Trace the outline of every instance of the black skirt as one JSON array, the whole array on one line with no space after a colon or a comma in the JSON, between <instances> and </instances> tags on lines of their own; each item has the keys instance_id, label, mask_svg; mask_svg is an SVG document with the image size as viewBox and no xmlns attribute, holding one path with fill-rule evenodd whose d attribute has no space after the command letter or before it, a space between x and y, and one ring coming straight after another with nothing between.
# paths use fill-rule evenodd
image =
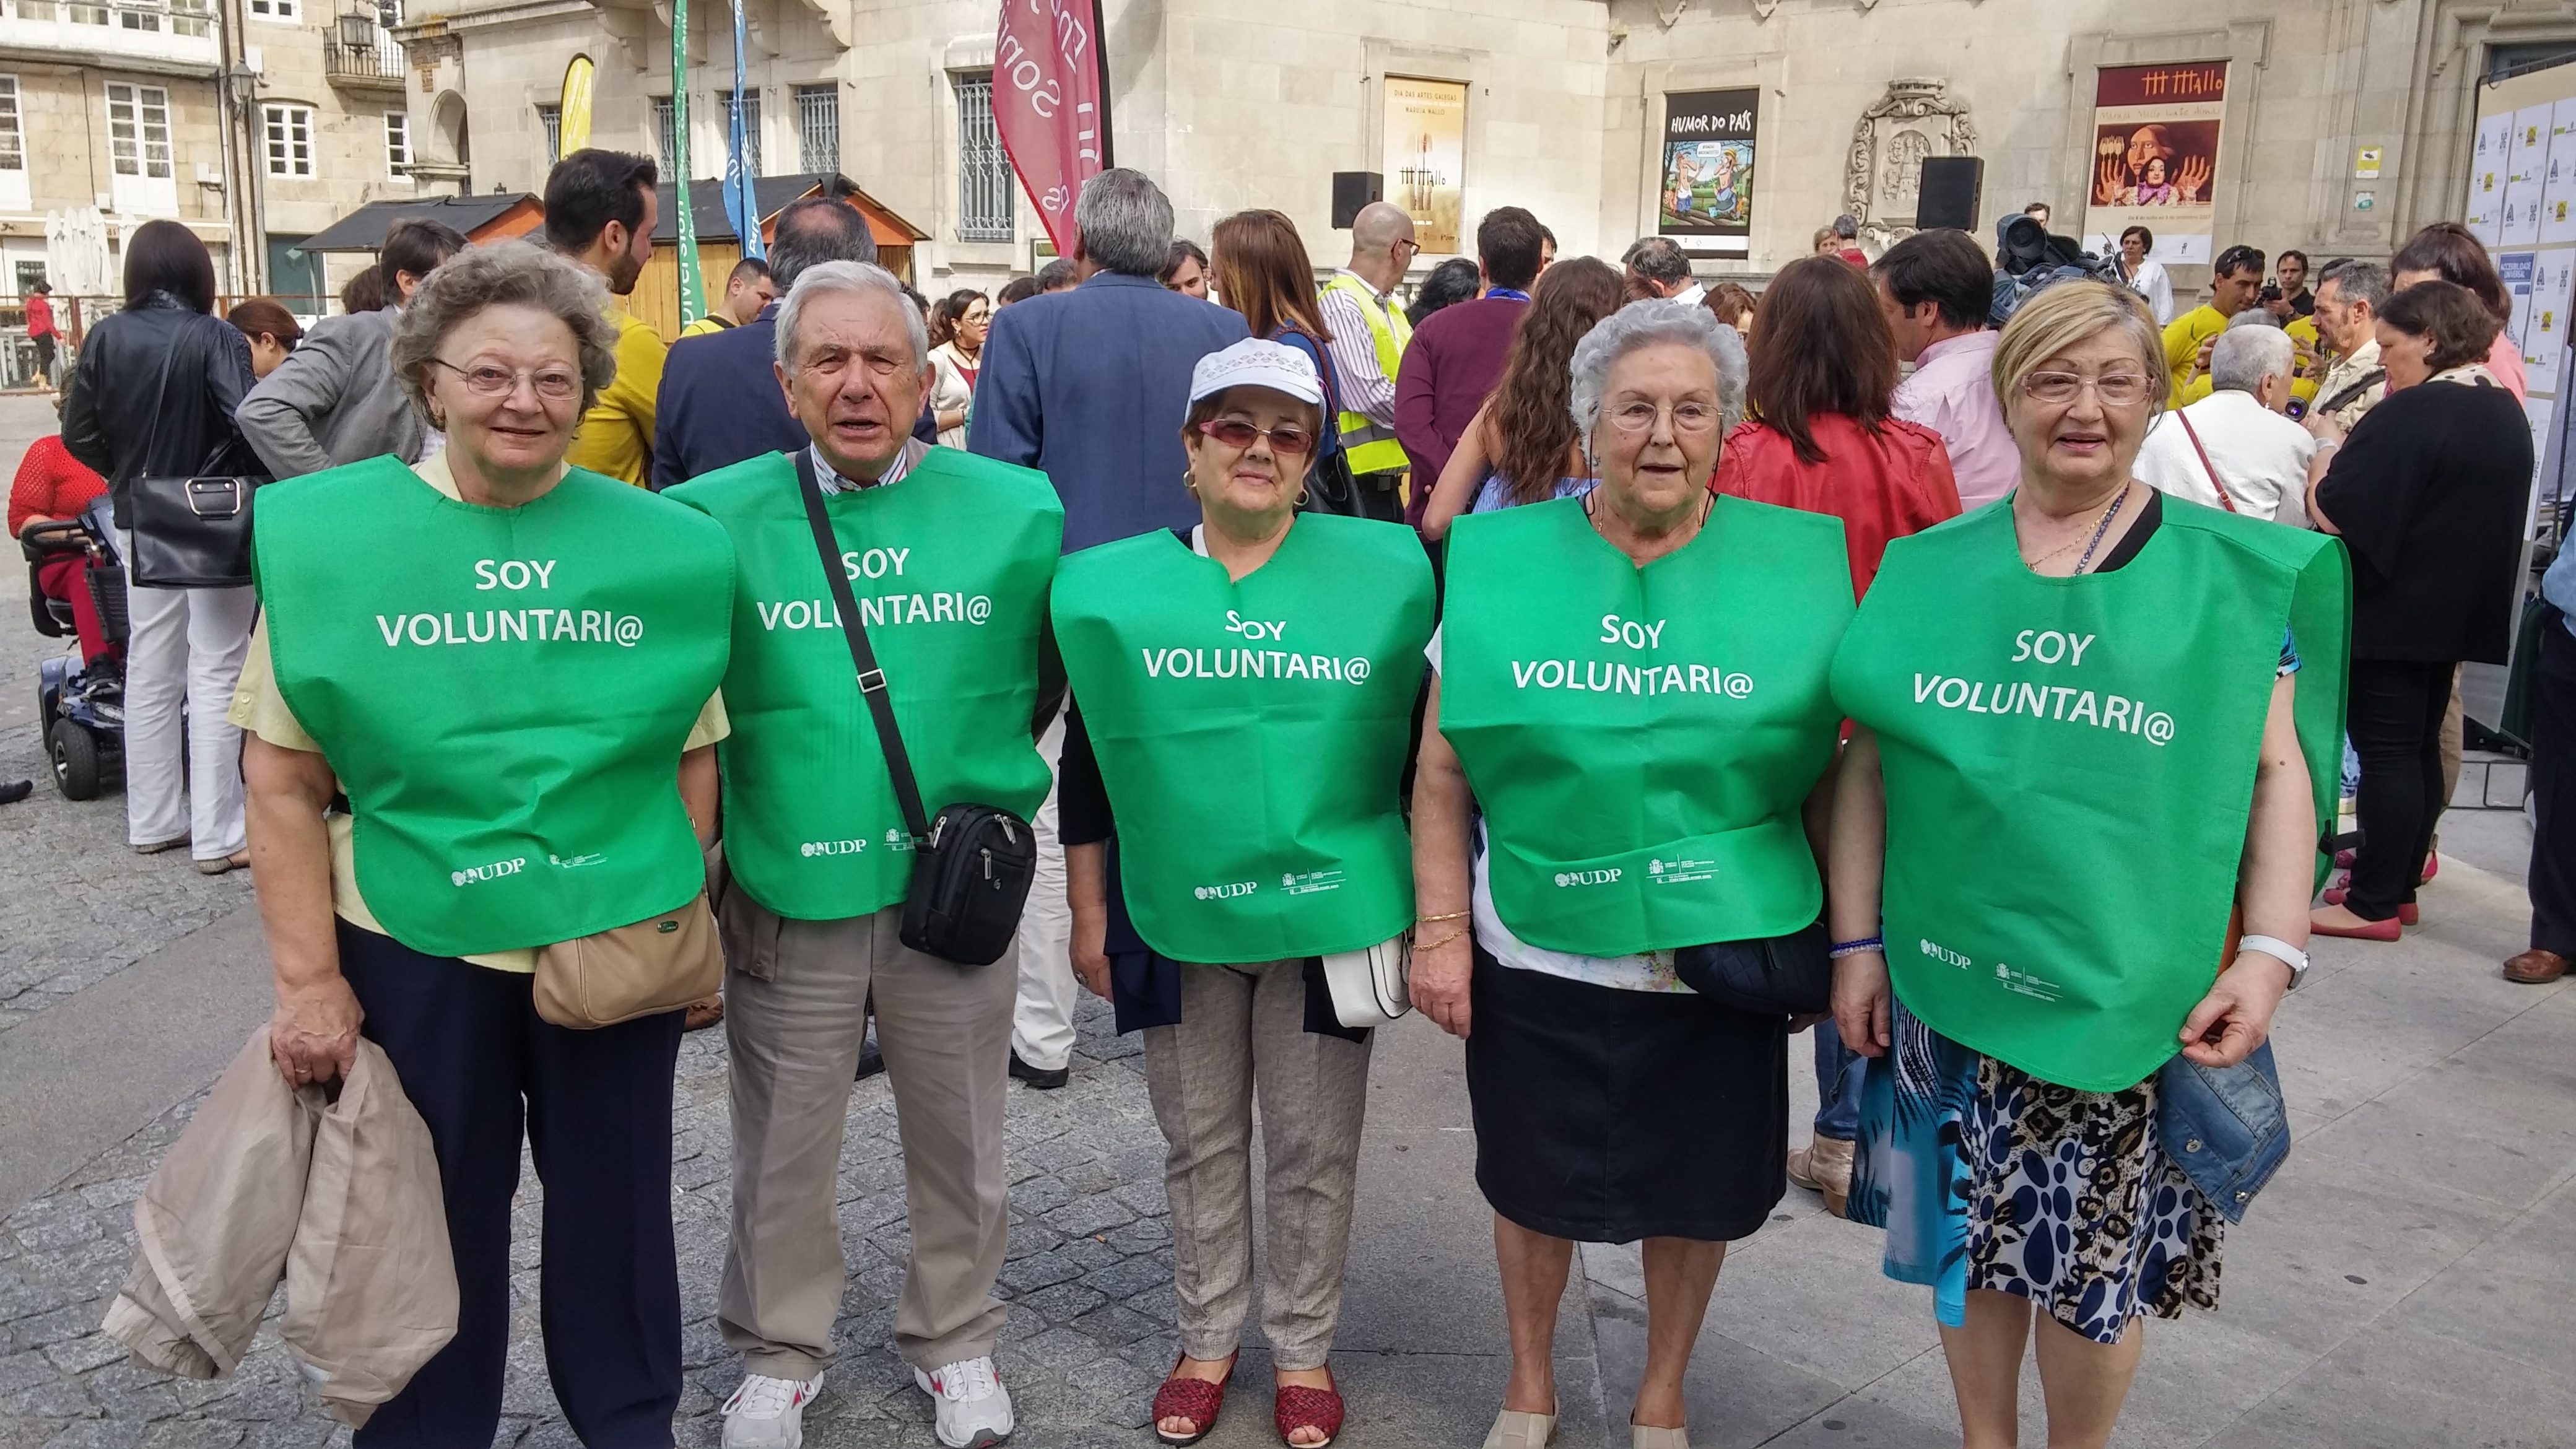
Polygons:
<instances>
[{"instance_id":1,"label":"black skirt","mask_svg":"<svg viewBox=\"0 0 2576 1449\"><path fill-rule=\"evenodd\" d=\"M1477 1184L1497 1214L1531 1231L1576 1241L1624 1243L1655 1235L1723 1242L1751 1236L1785 1195L1788 1112L1786 1018L1741 1012L1693 994L1629 991L1504 966L1476 945L1466 1068L1477 1140Z\"/></svg>"}]
</instances>

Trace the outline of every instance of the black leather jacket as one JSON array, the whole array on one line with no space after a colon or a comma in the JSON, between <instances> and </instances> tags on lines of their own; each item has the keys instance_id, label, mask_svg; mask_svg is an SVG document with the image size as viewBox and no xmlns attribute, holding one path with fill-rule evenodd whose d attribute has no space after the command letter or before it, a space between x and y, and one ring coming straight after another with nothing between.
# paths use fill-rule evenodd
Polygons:
<instances>
[{"instance_id":1,"label":"black leather jacket","mask_svg":"<svg viewBox=\"0 0 2576 1449\"><path fill-rule=\"evenodd\" d=\"M129 496L132 480L144 476L265 472L234 426L233 413L254 382L246 338L227 321L195 311L165 293L155 292L143 307L113 313L89 329L67 388L62 414L62 437L70 454L108 479L116 525L130 527Z\"/></svg>"}]
</instances>

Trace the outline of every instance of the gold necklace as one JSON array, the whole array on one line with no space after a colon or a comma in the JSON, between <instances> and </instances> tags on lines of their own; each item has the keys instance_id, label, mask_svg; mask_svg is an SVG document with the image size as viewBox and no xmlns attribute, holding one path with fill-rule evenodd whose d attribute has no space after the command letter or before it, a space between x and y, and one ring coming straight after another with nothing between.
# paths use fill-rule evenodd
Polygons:
<instances>
[{"instance_id":1,"label":"gold necklace","mask_svg":"<svg viewBox=\"0 0 2576 1449\"><path fill-rule=\"evenodd\" d=\"M2074 537L2062 545L2036 558L2025 557L2025 566L2035 572L2044 564L2072 551L2090 537L2098 542L2101 530L2106 524L2110 513L2120 505L2129 490L2130 484L2125 481L2122 487L2095 517L2089 529L2080 527Z\"/></svg>"}]
</instances>

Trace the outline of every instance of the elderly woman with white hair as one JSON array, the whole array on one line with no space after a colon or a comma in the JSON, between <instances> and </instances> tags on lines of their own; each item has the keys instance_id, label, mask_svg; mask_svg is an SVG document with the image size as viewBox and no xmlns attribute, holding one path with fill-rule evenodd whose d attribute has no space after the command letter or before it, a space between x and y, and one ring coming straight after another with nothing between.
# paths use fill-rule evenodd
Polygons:
<instances>
[{"instance_id":1,"label":"elderly woman with white hair","mask_svg":"<svg viewBox=\"0 0 2576 1449\"><path fill-rule=\"evenodd\" d=\"M2257 518L2305 527L2304 495L2309 461L2319 444L2287 414L2295 383L2296 350L2290 337L2277 325L2230 326L2213 347L2209 370L2213 390L2208 397L2164 414L2147 434L2134 467L2137 479L2166 495ZM2269 316L2252 309L2242 316Z\"/></svg>"},{"instance_id":2,"label":"elderly woman with white hair","mask_svg":"<svg viewBox=\"0 0 2576 1449\"><path fill-rule=\"evenodd\" d=\"M230 718L244 730L250 856L276 984L271 1054L296 1087L347 1074L361 1033L384 1049L432 1136L457 1277L458 1333L355 1436L366 1447L489 1443L502 1410L523 1137L544 1188L541 1286L547 1373L570 1430L589 1446L668 1447L684 1381L671 1189L672 1091L683 995L571 1021L550 989L560 943L649 943L629 960L711 966L700 830L713 828L732 556L722 532L702 517L564 460L580 416L615 374L615 334L597 277L550 250L514 243L462 252L419 285L391 337L391 367L425 424L446 434L445 450L410 467L391 454L264 487L255 521L262 610Z\"/></svg>"},{"instance_id":3,"label":"elderly woman with white hair","mask_svg":"<svg viewBox=\"0 0 2576 1449\"><path fill-rule=\"evenodd\" d=\"M2168 500L2136 481L2132 460L2168 388L2157 331L2135 294L2097 282L2063 282L2018 308L1997 345L1992 377L2022 464L2008 500L1894 543L1833 664L1833 698L1857 725L1840 769L1830 846L1835 1018L1844 1042L1870 1058L1849 1217L1887 1228L1886 1275L1931 1287L1967 1449L2015 1445L2022 1365L2034 1338L2052 1447L2096 1449L2108 1441L2141 1358L2143 1317L2217 1305L2221 1238L2288 1149L2266 1039L2275 1006L2306 969L2307 897L2323 870L2317 842L2331 828L2347 602L2343 552L2321 536Z\"/></svg>"},{"instance_id":4,"label":"elderly woman with white hair","mask_svg":"<svg viewBox=\"0 0 2576 1449\"><path fill-rule=\"evenodd\" d=\"M1555 1433L1554 1323L1575 1242L1644 1242L1649 1354L1631 1417L1634 1445L1684 1447L1683 1375L1728 1243L1753 1234L1785 1192L1788 1010L1727 989L1748 973L1708 970L1719 957L1760 975L1773 959L1822 975L1822 887L1800 816L1833 761L1839 716L1826 688L1831 657L1854 605L1841 520L1710 493L1726 416L1740 406L1747 362L1737 335L1699 306L1649 299L1601 320L1574 350L1571 406L1599 485L1588 494L1458 519L1450 536L1446 611L1419 758L1413 820L1418 926L1411 993L1432 1021L1465 1040L1481 1188L1493 1209L1514 1365L1488 1449L1540 1449Z\"/></svg>"},{"instance_id":5,"label":"elderly woman with white hair","mask_svg":"<svg viewBox=\"0 0 2576 1449\"><path fill-rule=\"evenodd\" d=\"M873 718L888 703L925 811L973 801L1029 821L1049 793L1050 771L1033 738L1046 607L1064 510L1043 473L911 438L933 371L924 322L893 275L872 264L832 260L801 272L777 313L775 372L809 445L713 470L662 495L712 517L732 540L738 562L730 593L734 648L722 690L737 728L722 747L725 885L716 904L725 947L733 1155L732 1226L717 1313L723 1339L744 1356L745 1378L723 1407L725 1449L791 1449L834 1354L846 1273L835 1206L843 1129L871 1001L899 1117L907 1195L909 1267L893 1317L894 1344L933 1403L938 1439L952 1449L994 1444L1013 1430L1012 1405L991 1358L1008 1310L993 1294L1010 1229L1003 1132L1016 974L1007 966L942 959L904 941L917 838ZM851 654L862 637L874 655L865 693Z\"/></svg>"}]
</instances>

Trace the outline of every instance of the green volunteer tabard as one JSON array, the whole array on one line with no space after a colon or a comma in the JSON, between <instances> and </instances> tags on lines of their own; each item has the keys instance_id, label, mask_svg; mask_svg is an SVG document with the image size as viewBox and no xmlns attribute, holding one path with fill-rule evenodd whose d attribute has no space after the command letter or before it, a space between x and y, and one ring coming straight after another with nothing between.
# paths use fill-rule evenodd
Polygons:
<instances>
[{"instance_id":1,"label":"green volunteer tabard","mask_svg":"<svg viewBox=\"0 0 2576 1449\"><path fill-rule=\"evenodd\" d=\"M1838 718L1826 688L1833 651L1853 608L1841 520L1720 496L1698 537L1641 570L1597 533L1579 498L1460 518L1452 534L1442 641L1440 722L1486 815L1492 898L1503 921L1523 942L1603 957L1797 932L1818 919L1822 888L1798 812L1833 756Z\"/></svg>"},{"instance_id":2,"label":"green volunteer tabard","mask_svg":"<svg viewBox=\"0 0 2576 1449\"><path fill-rule=\"evenodd\" d=\"M788 919L831 920L862 916L904 899L912 850L875 728L859 691L789 457L773 453L709 473L664 495L714 517L732 538L739 564L732 614L733 653L723 690L733 733L722 746L726 861L737 882L768 909ZM1028 818L1045 801L1051 773L1032 741L1039 645L1062 530L1062 504L1043 473L936 447L893 485L845 490L824 500L846 574L879 663L927 810L964 802L1002 807Z\"/></svg>"},{"instance_id":3,"label":"green volunteer tabard","mask_svg":"<svg viewBox=\"0 0 2576 1449\"><path fill-rule=\"evenodd\" d=\"M1833 677L1836 702L1880 738L1888 802L1883 936L1896 994L1934 1030L2051 1082L2089 1092L2128 1089L2176 1054L2180 1024L2216 978L2240 869L2264 724L2287 630L2300 656L2295 712L2321 824L2334 820L2348 609L2347 565L2337 540L2166 498L2161 527L2123 568L2071 578L2039 577L2021 562L2009 507L1991 507L1894 544L1840 650Z\"/></svg>"},{"instance_id":4,"label":"green volunteer tabard","mask_svg":"<svg viewBox=\"0 0 2576 1449\"><path fill-rule=\"evenodd\" d=\"M1361 949L1400 935L1414 915L1409 841L1400 813L1400 785L1431 624L1433 581L1417 537L1395 524L1317 514L1298 517L1270 561L1239 581L1166 530L1095 547L1064 560L1052 604L1059 646L1117 818L1122 891L1136 930L1159 955L1189 963L1248 963Z\"/></svg>"},{"instance_id":5,"label":"green volunteer tabard","mask_svg":"<svg viewBox=\"0 0 2576 1449\"><path fill-rule=\"evenodd\" d=\"M427 955L457 956L544 945L629 924L688 902L703 886L704 860L677 791L677 762L693 723L726 670L733 559L722 532L697 515L611 479L576 468L541 498L517 508L485 508L448 498L388 456L261 488L255 518L257 574L279 692L320 746L352 805L356 877L369 909L398 941Z\"/></svg>"}]
</instances>

